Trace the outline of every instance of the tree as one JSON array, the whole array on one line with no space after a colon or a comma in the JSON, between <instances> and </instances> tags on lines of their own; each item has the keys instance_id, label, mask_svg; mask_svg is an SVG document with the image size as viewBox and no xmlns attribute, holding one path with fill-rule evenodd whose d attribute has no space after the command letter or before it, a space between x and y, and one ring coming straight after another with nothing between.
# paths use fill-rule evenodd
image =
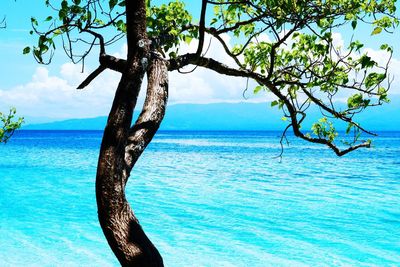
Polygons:
<instances>
[{"instance_id":1,"label":"tree","mask_svg":"<svg viewBox=\"0 0 400 267\"><path fill-rule=\"evenodd\" d=\"M74 63L83 61L94 48L99 49L99 67L87 77L78 88L83 89L106 68L122 73L118 84L101 145L96 180L96 194L100 224L111 248L123 266L163 266L162 257L145 234L125 197L125 187L133 167L155 134L164 116L168 97L168 71L181 71L185 66L192 65L209 69L223 75L241 77L254 81L257 85L253 92L266 91L277 97L271 105L281 109L287 126L283 132L282 141L288 129L292 128L295 136L310 142L326 145L339 156L360 148L370 146L370 140L361 140L361 134L372 134L355 121L355 115L369 108L386 102L391 79L388 73L388 62L381 65L362 50L363 43L351 39L346 47L336 47L333 34L335 30L355 31L361 24L372 27L372 35L393 30L398 23L395 13L395 0L317 0L313 1L293 0L202 0L198 24L190 15L183 2L178 0L155 6L144 0L131 1L117 0L63 0L59 7L46 0L46 4L56 13L45 19L45 32L35 17L31 19L33 29L30 33L39 36L37 45L23 49L25 54L32 52L38 63L50 63L59 36L63 38L62 48ZM212 58L207 57L206 40L207 35L221 43L227 55L233 59L237 66L229 66ZM126 60L113 57L106 53L106 46L122 38L126 38L128 50ZM145 73L148 81L145 103L137 121L132 126L132 116ZM310 133L301 127L307 115L307 109L313 105L320 107L322 119L314 123ZM334 121L342 121L348 124L347 133L352 138L341 143L334 125ZM197 50L191 53L179 54L180 43L198 39ZM346 108L337 107L336 96L345 90L349 96ZM391 56L392 48L384 43L380 48ZM234 45L225 42L225 33L232 38ZM210 7L214 13L212 19L208 16Z\"/></svg>"},{"instance_id":2,"label":"tree","mask_svg":"<svg viewBox=\"0 0 400 267\"><path fill-rule=\"evenodd\" d=\"M0 112L0 120L3 124L0 129L0 143L5 143L9 140L16 130L20 128L23 122L23 118L20 118L15 121L13 120L16 114L16 109L12 107L7 115Z\"/></svg>"},{"instance_id":3,"label":"tree","mask_svg":"<svg viewBox=\"0 0 400 267\"><path fill-rule=\"evenodd\" d=\"M18 121L13 121L14 118L16 114L16 109L12 107L7 115L0 112L0 120L2 124L1 128L0 129L0 143L5 143L9 140L16 130L20 128L23 122L23 118L20 118L16 120ZM0 29L4 29L7 26L5 16L0 22Z\"/></svg>"}]
</instances>

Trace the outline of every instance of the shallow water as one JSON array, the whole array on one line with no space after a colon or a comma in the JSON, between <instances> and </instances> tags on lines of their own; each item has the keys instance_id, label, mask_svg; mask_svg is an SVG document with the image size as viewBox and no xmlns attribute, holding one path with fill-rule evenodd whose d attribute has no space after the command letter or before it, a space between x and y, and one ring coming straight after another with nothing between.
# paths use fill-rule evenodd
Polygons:
<instances>
[{"instance_id":1,"label":"shallow water","mask_svg":"<svg viewBox=\"0 0 400 267\"><path fill-rule=\"evenodd\" d=\"M280 151L278 132L160 132L139 161L128 184L127 195L145 230L159 249L167 266L400 266L400 132L381 133L375 140L373 148L354 152L340 159L329 150L290 138L291 145L285 149L282 161L276 158ZM101 132L92 131L64 132L38 131L21 131L9 144L0 146L0 262L2 266L119 266L108 246L98 225L94 189L95 175Z\"/></svg>"}]
</instances>

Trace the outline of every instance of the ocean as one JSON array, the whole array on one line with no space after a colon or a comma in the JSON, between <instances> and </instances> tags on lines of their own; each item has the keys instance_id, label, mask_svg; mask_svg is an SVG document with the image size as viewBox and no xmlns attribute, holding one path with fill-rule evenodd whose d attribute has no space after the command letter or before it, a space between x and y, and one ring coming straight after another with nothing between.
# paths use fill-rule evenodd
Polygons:
<instances>
[{"instance_id":1,"label":"ocean","mask_svg":"<svg viewBox=\"0 0 400 267\"><path fill-rule=\"evenodd\" d=\"M400 132L382 132L374 140L372 149L359 150L340 158L336 157L333 152L321 146L309 144L289 136L290 146L285 147L282 159L276 157L280 155L279 132L159 132L136 165L127 186L127 196L145 231L161 253L167 266L400 266ZM98 131L19 131L9 143L0 147L0 266L119 266L117 261L108 246L97 221L95 194L95 173L102 133Z\"/></svg>"}]
</instances>

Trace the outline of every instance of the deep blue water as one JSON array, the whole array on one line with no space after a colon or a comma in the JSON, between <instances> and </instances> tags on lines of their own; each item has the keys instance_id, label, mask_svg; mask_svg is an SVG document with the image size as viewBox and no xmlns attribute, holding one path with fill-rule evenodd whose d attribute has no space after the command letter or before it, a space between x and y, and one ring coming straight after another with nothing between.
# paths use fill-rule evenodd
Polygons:
<instances>
[{"instance_id":1,"label":"deep blue water","mask_svg":"<svg viewBox=\"0 0 400 267\"><path fill-rule=\"evenodd\" d=\"M374 140L374 148L356 151L340 159L324 147L308 144L290 137L291 145L285 149L282 161L275 158L280 152L278 132L160 132L139 161L128 184L127 193L134 210L144 228L163 256L166 266L400 266L400 132L382 133ZM9 144L0 146L0 266L119 266L108 246L98 225L94 189L95 175L101 132L91 131L72 132L22 131L17 133Z\"/></svg>"}]
</instances>

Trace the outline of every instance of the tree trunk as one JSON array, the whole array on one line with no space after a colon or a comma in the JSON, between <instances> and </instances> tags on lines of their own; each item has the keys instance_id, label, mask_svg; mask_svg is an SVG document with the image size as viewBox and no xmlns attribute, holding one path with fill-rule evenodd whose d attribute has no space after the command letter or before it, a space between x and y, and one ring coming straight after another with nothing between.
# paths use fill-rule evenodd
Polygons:
<instances>
[{"instance_id":1,"label":"tree trunk","mask_svg":"<svg viewBox=\"0 0 400 267\"><path fill-rule=\"evenodd\" d=\"M131 170L141 154L150 142L159 127L165 112L168 88L167 69L165 62L161 59L152 59L149 68L147 94L143 110L133 128L119 126L125 117L132 118L131 113L119 106L121 101L114 101L114 105L119 107L113 107L104 134L99 159L96 183L96 191L99 219L101 226L110 246L120 262L124 266L163 266L162 258L157 250L145 234L128 203L125 196L125 186ZM119 92L129 88L122 77L115 99L127 96ZM119 111L115 115L113 111Z\"/></svg>"},{"instance_id":2,"label":"tree trunk","mask_svg":"<svg viewBox=\"0 0 400 267\"><path fill-rule=\"evenodd\" d=\"M133 167L141 154L152 139L164 117L168 91L168 79L166 62L149 51L149 44L146 33L146 23L145 0L126 1L127 19L128 56L126 69L123 73L117 89L104 133L100 151L96 180L96 195L98 210L99 222L110 246L122 266L163 266L162 258L158 251L145 234L126 199L125 189L128 178ZM135 125L131 127L133 113L144 75L147 70L148 84L146 98L143 109Z\"/></svg>"}]
</instances>

